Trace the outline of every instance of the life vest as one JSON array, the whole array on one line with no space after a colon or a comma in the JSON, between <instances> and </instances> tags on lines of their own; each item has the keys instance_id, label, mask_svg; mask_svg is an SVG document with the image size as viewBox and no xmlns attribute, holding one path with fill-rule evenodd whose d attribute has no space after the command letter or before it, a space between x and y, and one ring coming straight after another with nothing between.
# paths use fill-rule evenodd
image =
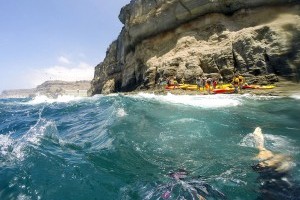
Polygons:
<instances>
[{"instance_id":1,"label":"life vest","mask_svg":"<svg viewBox=\"0 0 300 200\"><path fill-rule=\"evenodd\" d=\"M244 80L243 76L238 76L239 82L242 83L243 83L243 79Z\"/></svg>"},{"instance_id":2,"label":"life vest","mask_svg":"<svg viewBox=\"0 0 300 200\"><path fill-rule=\"evenodd\" d=\"M217 85L217 81L215 79L213 82L213 87L215 88Z\"/></svg>"},{"instance_id":3,"label":"life vest","mask_svg":"<svg viewBox=\"0 0 300 200\"><path fill-rule=\"evenodd\" d=\"M233 83L235 84L239 84L239 78L237 77L238 78L234 78Z\"/></svg>"}]
</instances>

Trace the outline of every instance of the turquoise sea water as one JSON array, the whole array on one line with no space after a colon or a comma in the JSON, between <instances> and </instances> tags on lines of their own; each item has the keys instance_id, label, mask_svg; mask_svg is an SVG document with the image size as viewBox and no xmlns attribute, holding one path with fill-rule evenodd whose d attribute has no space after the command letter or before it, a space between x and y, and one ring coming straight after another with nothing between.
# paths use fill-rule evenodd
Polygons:
<instances>
[{"instance_id":1,"label":"turquoise sea water","mask_svg":"<svg viewBox=\"0 0 300 200\"><path fill-rule=\"evenodd\" d=\"M0 99L0 199L49 199L53 200L70 199L172 199L196 199L195 191L207 199L238 199L249 200L261 198L262 186L266 182L250 167L257 162L253 159L258 152L254 145L252 133L256 127L261 127L264 134L266 147L274 152L289 155L292 159L292 168L286 176L291 187L297 187L300 182L300 97L296 95L292 97L266 97L247 95L178 96L174 95L160 96L142 93L135 95L126 95L96 96L88 98L60 97L54 100L43 97L32 99ZM183 169L188 176L180 181L168 174ZM297 195L292 193L285 199L300 199Z\"/></svg>"}]
</instances>

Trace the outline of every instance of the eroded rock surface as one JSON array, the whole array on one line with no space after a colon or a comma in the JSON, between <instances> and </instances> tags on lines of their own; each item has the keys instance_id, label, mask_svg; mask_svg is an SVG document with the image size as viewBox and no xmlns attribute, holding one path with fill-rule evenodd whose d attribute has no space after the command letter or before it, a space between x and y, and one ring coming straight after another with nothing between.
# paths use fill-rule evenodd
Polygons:
<instances>
[{"instance_id":1,"label":"eroded rock surface","mask_svg":"<svg viewBox=\"0 0 300 200\"><path fill-rule=\"evenodd\" d=\"M109 81L114 80L114 89L110 88L109 92L130 91L140 88L154 88L160 78L166 79L171 76L175 76L179 82L183 79L188 83L195 83L195 77L201 75L223 77L225 81L230 81L234 73L238 72L244 75L249 83L267 84L278 81L278 76L291 80L298 81L300 73L300 3L296 0L255 0L251 1L233 0L136 0L122 8L119 17L124 26L117 40L112 43L103 62L96 66L91 90L92 94L102 93L104 87Z\"/></svg>"}]
</instances>

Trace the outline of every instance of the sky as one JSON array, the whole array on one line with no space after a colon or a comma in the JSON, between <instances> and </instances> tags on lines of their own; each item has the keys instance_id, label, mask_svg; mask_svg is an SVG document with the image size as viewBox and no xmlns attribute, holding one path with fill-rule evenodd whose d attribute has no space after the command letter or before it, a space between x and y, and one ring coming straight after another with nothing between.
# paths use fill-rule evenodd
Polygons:
<instances>
[{"instance_id":1,"label":"sky","mask_svg":"<svg viewBox=\"0 0 300 200\"><path fill-rule=\"evenodd\" d=\"M47 80L63 80L67 81L86 80L92 80L94 73L94 67L104 59L106 51L111 42L117 39L123 25L118 18L121 8L130 2L130 0L48 0L44 1L38 0L0 0L0 92L9 89L20 89L33 88Z\"/></svg>"}]
</instances>

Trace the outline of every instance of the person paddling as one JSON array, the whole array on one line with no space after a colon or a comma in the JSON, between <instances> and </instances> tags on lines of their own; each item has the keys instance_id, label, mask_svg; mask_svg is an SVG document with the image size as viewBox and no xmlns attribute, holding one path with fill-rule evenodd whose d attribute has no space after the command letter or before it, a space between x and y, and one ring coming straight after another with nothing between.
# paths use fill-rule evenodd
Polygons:
<instances>
[{"instance_id":1,"label":"person paddling","mask_svg":"<svg viewBox=\"0 0 300 200\"><path fill-rule=\"evenodd\" d=\"M201 90L200 89L202 85L202 81L203 81L201 77L199 75L196 79L197 90Z\"/></svg>"},{"instance_id":2,"label":"person paddling","mask_svg":"<svg viewBox=\"0 0 300 200\"><path fill-rule=\"evenodd\" d=\"M239 90L243 90L242 89L245 83L245 80L243 76L239 74L238 76L239 82Z\"/></svg>"},{"instance_id":3,"label":"person paddling","mask_svg":"<svg viewBox=\"0 0 300 200\"><path fill-rule=\"evenodd\" d=\"M206 81L206 85L205 86L208 93L209 95L210 93L211 86L212 82L212 79L210 78L209 77Z\"/></svg>"},{"instance_id":4,"label":"person paddling","mask_svg":"<svg viewBox=\"0 0 300 200\"><path fill-rule=\"evenodd\" d=\"M234 86L234 93L238 93L239 83L239 79L237 74L235 75L234 76L232 81L232 85Z\"/></svg>"}]
</instances>

